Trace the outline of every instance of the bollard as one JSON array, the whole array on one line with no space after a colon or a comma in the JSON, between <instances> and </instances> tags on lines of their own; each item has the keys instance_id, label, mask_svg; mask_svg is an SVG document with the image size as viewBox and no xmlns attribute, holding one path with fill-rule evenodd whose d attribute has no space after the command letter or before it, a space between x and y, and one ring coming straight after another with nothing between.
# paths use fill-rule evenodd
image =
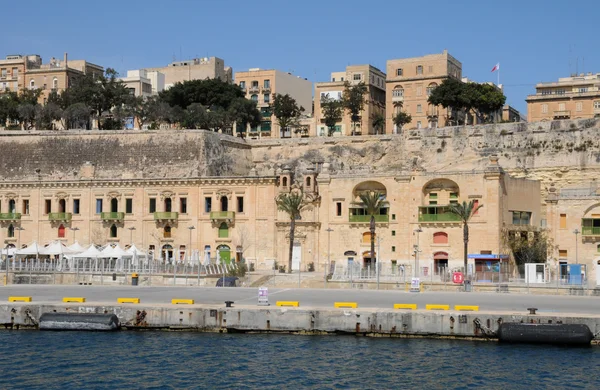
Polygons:
<instances>
[{"instance_id":1,"label":"bollard","mask_svg":"<svg viewBox=\"0 0 600 390\"><path fill-rule=\"evenodd\" d=\"M536 308L527 308L527 311L528 309L530 313L529 314L535 315L537 310L539 309Z\"/></svg>"},{"instance_id":2,"label":"bollard","mask_svg":"<svg viewBox=\"0 0 600 390\"><path fill-rule=\"evenodd\" d=\"M233 303L235 302L232 301L225 301L225 304L227 308L231 308Z\"/></svg>"},{"instance_id":3,"label":"bollard","mask_svg":"<svg viewBox=\"0 0 600 390\"><path fill-rule=\"evenodd\" d=\"M138 286L139 277L138 273L132 273L132 278L131 276L132 282L132 286Z\"/></svg>"}]
</instances>

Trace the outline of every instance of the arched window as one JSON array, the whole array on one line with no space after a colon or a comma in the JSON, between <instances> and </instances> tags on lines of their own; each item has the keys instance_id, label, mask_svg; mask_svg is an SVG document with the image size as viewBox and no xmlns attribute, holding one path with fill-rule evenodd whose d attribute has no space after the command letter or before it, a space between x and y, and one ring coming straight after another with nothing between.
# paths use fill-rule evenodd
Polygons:
<instances>
[{"instance_id":1,"label":"arched window","mask_svg":"<svg viewBox=\"0 0 600 390\"><path fill-rule=\"evenodd\" d=\"M416 68L416 74L418 75L422 75L423 73L423 67L422 65L418 65Z\"/></svg>"},{"instance_id":2,"label":"arched window","mask_svg":"<svg viewBox=\"0 0 600 390\"><path fill-rule=\"evenodd\" d=\"M116 198L112 198L111 201L111 212L118 212L118 200Z\"/></svg>"},{"instance_id":3,"label":"arched window","mask_svg":"<svg viewBox=\"0 0 600 390\"><path fill-rule=\"evenodd\" d=\"M396 86L393 90L393 97L402 98L404 95L404 90L402 86L400 85L398 86Z\"/></svg>"},{"instance_id":4,"label":"arched window","mask_svg":"<svg viewBox=\"0 0 600 390\"><path fill-rule=\"evenodd\" d=\"M110 228L110 238L117 238L118 234L118 230L116 225L114 223Z\"/></svg>"},{"instance_id":5,"label":"arched window","mask_svg":"<svg viewBox=\"0 0 600 390\"><path fill-rule=\"evenodd\" d=\"M165 198L164 203L164 211L167 212L171 212L172 210L172 202L171 198Z\"/></svg>"},{"instance_id":6,"label":"arched window","mask_svg":"<svg viewBox=\"0 0 600 390\"><path fill-rule=\"evenodd\" d=\"M66 229L65 226L61 224L58 228L58 238L65 238Z\"/></svg>"},{"instance_id":7,"label":"arched window","mask_svg":"<svg viewBox=\"0 0 600 390\"><path fill-rule=\"evenodd\" d=\"M258 102L258 96L257 94L253 94L252 96L251 94L251 100L257 102Z\"/></svg>"},{"instance_id":8,"label":"arched window","mask_svg":"<svg viewBox=\"0 0 600 390\"><path fill-rule=\"evenodd\" d=\"M310 187L311 185L311 177L307 177L306 180L306 186Z\"/></svg>"},{"instance_id":9,"label":"arched window","mask_svg":"<svg viewBox=\"0 0 600 390\"><path fill-rule=\"evenodd\" d=\"M227 224L224 222L220 224L218 232L218 237L221 238L228 238L229 235L228 228Z\"/></svg>"},{"instance_id":10,"label":"arched window","mask_svg":"<svg viewBox=\"0 0 600 390\"><path fill-rule=\"evenodd\" d=\"M33 80L30 80L30 88L34 88L35 86L35 80L31 79Z\"/></svg>"},{"instance_id":11,"label":"arched window","mask_svg":"<svg viewBox=\"0 0 600 390\"><path fill-rule=\"evenodd\" d=\"M58 203L59 203L59 212L61 213L65 213L66 211L66 203L65 199L60 199Z\"/></svg>"},{"instance_id":12,"label":"arched window","mask_svg":"<svg viewBox=\"0 0 600 390\"><path fill-rule=\"evenodd\" d=\"M363 244L370 244L371 240L371 233L369 232L364 232L362 236L362 240ZM376 238L376 234L374 234L374 238Z\"/></svg>"},{"instance_id":13,"label":"arched window","mask_svg":"<svg viewBox=\"0 0 600 390\"><path fill-rule=\"evenodd\" d=\"M171 227L168 225L167 224L164 228L163 235L164 238L171 238Z\"/></svg>"},{"instance_id":14,"label":"arched window","mask_svg":"<svg viewBox=\"0 0 600 390\"><path fill-rule=\"evenodd\" d=\"M228 198L225 196L221 196L220 201L221 211L228 211Z\"/></svg>"},{"instance_id":15,"label":"arched window","mask_svg":"<svg viewBox=\"0 0 600 390\"><path fill-rule=\"evenodd\" d=\"M436 244L448 244L448 234L444 232L437 232L433 234L433 243Z\"/></svg>"},{"instance_id":16,"label":"arched window","mask_svg":"<svg viewBox=\"0 0 600 390\"><path fill-rule=\"evenodd\" d=\"M16 213L16 203L14 199L10 199L8 203L9 210L9 213Z\"/></svg>"},{"instance_id":17,"label":"arched window","mask_svg":"<svg viewBox=\"0 0 600 390\"><path fill-rule=\"evenodd\" d=\"M58 79L55 77L53 80L52 87L53 89L57 89L58 87Z\"/></svg>"},{"instance_id":18,"label":"arched window","mask_svg":"<svg viewBox=\"0 0 600 390\"><path fill-rule=\"evenodd\" d=\"M430 96L435 88L438 86L437 83L433 82L434 83L430 83L426 89L427 96Z\"/></svg>"},{"instance_id":19,"label":"arched window","mask_svg":"<svg viewBox=\"0 0 600 390\"><path fill-rule=\"evenodd\" d=\"M8 227L7 235L9 238L13 238L14 236L14 230L15 230L13 225L11 223Z\"/></svg>"},{"instance_id":20,"label":"arched window","mask_svg":"<svg viewBox=\"0 0 600 390\"><path fill-rule=\"evenodd\" d=\"M283 187L287 187L288 183L287 185L288 182L287 177L283 177L282 182Z\"/></svg>"}]
</instances>

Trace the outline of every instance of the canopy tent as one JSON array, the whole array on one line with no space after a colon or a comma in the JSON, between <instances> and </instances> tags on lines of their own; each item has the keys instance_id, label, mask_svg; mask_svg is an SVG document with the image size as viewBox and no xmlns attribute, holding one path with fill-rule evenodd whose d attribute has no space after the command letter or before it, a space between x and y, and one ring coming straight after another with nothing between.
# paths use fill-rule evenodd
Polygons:
<instances>
[{"instance_id":1,"label":"canopy tent","mask_svg":"<svg viewBox=\"0 0 600 390\"><path fill-rule=\"evenodd\" d=\"M104 258L114 258L133 257L133 255L124 250L118 245L114 247L113 247L109 245L108 246L104 248L99 256L99 257Z\"/></svg>"},{"instance_id":2,"label":"canopy tent","mask_svg":"<svg viewBox=\"0 0 600 390\"><path fill-rule=\"evenodd\" d=\"M68 255L78 253L75 251L71 250L60 241L53 241L47 246L39 250L39 255Z\"/></svg>"},{"instance_id":3,"label":"canopy tent","mask_svg":"<svg viewBox=\"0 0 600 390\"><path fill-rule=\"evenodd\" d=\"M40 249L38 244L35 240L34 242L30 244L26 247L21 249L18 249L15 253L16 256L29 256L36 255L40 254Z\"/></svg>"},{"instance_id":4,"label":"canopy tent","mask_svg":"<svg viewBox=\"0 0 600 390\"><path fill-rule=\"evenodd\" d=\"M92 244L92 245L83 251L83 252L75 254L69 257L76 258L95 258L100 256L101 252Z\"/></svg>"},{"instance_id":5,"label":"canopy tent","mask_svg":"<svg viewBox=\"0 0 600 390\"><path fill-rule=\"evenodd\" d=\"M75 243L70 246L67 248L75 253L80 253L85 251L86 249L83 247L76 241Z\"/></svg>"},{"instance_id":6,"label":"canopy tent","mask_svg":"<svg viewBox=\"0 0 600 390\"><path fill-rule=\"evenodd\" d=\"M145 257L147 256L145 252L142 251L135 246L135 244L132 244L130 248L128 248L126 252L132 255L134 255L138 257Z\"/></svg>"}]
</instances>

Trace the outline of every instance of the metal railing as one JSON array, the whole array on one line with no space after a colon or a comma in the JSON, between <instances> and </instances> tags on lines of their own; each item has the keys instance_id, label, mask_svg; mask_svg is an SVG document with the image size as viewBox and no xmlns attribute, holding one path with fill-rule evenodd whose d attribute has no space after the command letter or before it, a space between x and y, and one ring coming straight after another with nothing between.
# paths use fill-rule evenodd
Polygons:
<instances>
[{"instance_id":1,"label":"metal railing","mask_svg":"<svg viewBox=\"0 0 600 390\"><path fill-rule=\"evenodd\" d=\"M349 222L352 223L369 223L371 219L371 215L349 215ZM387 215L374 215L375 218L375 222L381 223L385 222L389 222L389 215L385 214Z\"/></svg>"}]
</instances>

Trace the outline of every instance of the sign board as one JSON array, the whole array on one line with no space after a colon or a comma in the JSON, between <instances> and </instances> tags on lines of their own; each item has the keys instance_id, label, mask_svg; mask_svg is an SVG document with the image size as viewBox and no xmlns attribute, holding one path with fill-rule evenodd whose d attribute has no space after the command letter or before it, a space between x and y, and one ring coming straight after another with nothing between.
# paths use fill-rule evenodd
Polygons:
<instances>
[{"instance_id":1,"label":"sign board","mask_svg":"<svg viewBox=\"0 0 600 390\"><path fill-rule=\"evenodd\" d=\"M452 278L453 283L458 284L462 284L464 281L464 277L462 272L454 272Z\"/></svg>"},{"instance_id":2,"label":"sign board","mask_svg":"<svg viewBox=\"0 0 600 390\"><path fill-rule=\"evenodd\" d=\"M259 287L258 292L258 305L260 305L269 306L268 293L268 288L266 287Z\"/></svg>"},{"instance_id":3,"label":"sign board","mask_svg":"<svg viewBox=\"0 0 600 390\"><path fill-rule=\"evenodd\" d=\"M410 291L413 292L420 292L420 279L418 278L412 278L411 281L411 287Z\"/></svg>"}]
</instances>

